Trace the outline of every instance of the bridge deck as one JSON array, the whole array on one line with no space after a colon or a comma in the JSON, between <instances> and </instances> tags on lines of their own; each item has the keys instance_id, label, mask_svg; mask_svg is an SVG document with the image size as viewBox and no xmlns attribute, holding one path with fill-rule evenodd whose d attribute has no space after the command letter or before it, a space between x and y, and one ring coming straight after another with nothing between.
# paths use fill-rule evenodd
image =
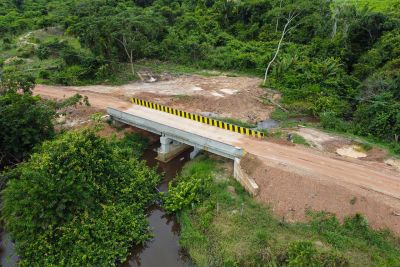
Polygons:
<instances>
[{"instance_id":1,"label":"bridge deck","mask_svg":"<svg viewBox=\"0 0 400 267\"><path fill-rule=\"evenodd\" d=\"M151 109L141 106L137 105L133 105L133 107L123 111L124 112L156 122L161 124L165 124L171 127L184 131L197 134L210 139L225 143L231 144L233 145L239 141L242 135L237 133L228 131L223 129L198 122L192 120L179 117L175 115Z\"/></svg>"},{"instance_id":2,"label":"bridge deck","mask_svg":"<svg viewBox=\"0 0 400 267\"><path fill-rule=\"evenodd\" d=\"M219 128L188 119L183 118L170 114L147 108L142 106L134 105L134 107L127 110L122 111L108 107L108 112L113 119L151 132L162 135L185 144L193 146L199 149L206 150L224 157L233 159L242 157L244 153L243 149L233 144L242 136L239 133L231 132Z\"/></svg>"}]
</instances>

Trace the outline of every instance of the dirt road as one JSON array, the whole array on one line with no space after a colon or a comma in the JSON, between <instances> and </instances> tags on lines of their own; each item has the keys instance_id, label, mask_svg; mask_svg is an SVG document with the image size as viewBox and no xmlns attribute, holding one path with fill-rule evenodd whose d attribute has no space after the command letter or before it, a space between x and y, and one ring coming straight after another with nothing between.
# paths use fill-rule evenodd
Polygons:
<instances>
[{"instance_id":1,"label":"dirt road","mask_svg":"<svg viewBox=\"0 0 400 267\"><path fill-rule=\"evenodd\" d=\"M268 203L277 208L279 215L287 216L288 210L292 213L292 219L304 219L304 211L309 208L314 209L321 209L337 213L341 218L359 211L366 215L374 227L388 227L400 234L400 174L382 163L347 159L300 146L287 146L254 139L168 114L135 106L135 110L140 108L142 115L162 123L168 122L168 125L206 135L218 140L241 147L251 154L256 156L260 164L252 170L254 177L261 188L259 199ZM109 107L121 109L128 109L133 107L125 97L88 91L78 90L83 95L87 95L92 106L102 109ZM61 88L38 86L33 93L50 98L60 98L73 95L77 91L71 88L59 87ZM349 207L352 198L362 199L364 204L359 204ZM280 188L280 194L275 188ZM293 213L293 206L297 207ZM185 120L183 124L181 120Z\"/></svg>"},{"instance_id":2,"label":"dirt road","mask_svg":"<svg viewBox=\"0 0 400 267\"><path fill-rule=\"evenodd\" d=\"M134 96L142 99L155 101L161 104L170 105L191 112L199 113L204 112L211 113L216 116L225 117L230 117L246 121L253 122L261 121L269 118L273 107L266 106L259 101L259 97L266 92L259 87L261 80L257 78L217 76L207 77L195 75L185 75L151 83L147 82L135 82L120 86L95 85L93 86L76 86L68 87L39 85L36 90L45 92L52 95L59 94L59 91L68 92L72 90L81 93L100 93L119 98L128 98Z\"/></svg>"}]
</instances>

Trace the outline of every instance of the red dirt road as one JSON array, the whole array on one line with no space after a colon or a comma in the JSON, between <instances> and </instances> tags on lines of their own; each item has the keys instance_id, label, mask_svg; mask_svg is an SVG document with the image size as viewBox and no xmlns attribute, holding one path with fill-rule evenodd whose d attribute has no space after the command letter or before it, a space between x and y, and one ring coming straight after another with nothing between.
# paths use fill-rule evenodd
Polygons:
<instances>
[{"instance_id":1,"label":"red dirt road","mask_svg":"<svg viewBox=\"0 0 400 267\"><path fill-rule=\"evenodd\" d=\"M241 147L259 159L261 163L252 170L255 179L260 186L260 194L259 199L272 205L280 216L287 216L288 210L292 211L292 220L304 219L304 211L309 208L329 211L337 213L340 218L359 212L366 215L375 228L388 227L400 235L400 174L382 163L343 158L332 154L318 151L300 146L287 146L245 137L241 135L171 115L140 107L143 115L155 120L166 122L173 127L189 129L199 134L209 135L215 139ZM88 96L91 106L102 109L112 107L123 110L133 107L127 99L120 98L107 94L79 91L83 95ZM73 95L76 91L64 87L57 89L38 86L33 92L46 98L61 98ZM349 207L349 203L352 198L362 199L361 203ZM181 120L186 120L183 124Z\"/></svg>"}]
</instances>

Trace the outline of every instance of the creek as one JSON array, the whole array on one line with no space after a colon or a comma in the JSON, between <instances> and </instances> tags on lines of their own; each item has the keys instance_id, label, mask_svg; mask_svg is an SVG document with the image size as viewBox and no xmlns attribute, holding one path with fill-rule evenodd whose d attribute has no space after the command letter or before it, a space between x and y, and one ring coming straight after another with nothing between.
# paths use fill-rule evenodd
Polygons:
<instances>
[{"instance_id":1,"label":"creek","mask_svg":"<svg viewBox=\"0 0 400 267\"><path fill-rule=\"evenodd\" d=\"M131 267L135 266L146 267L158 266L169 267L189 266L189 258L179 246L179 242L180 226L175 217L167 214L157 205L153 205L148 212L149 223L154 236L152 240L148 241L145 246L139 246L132 249L131 254L127 261L119 266L122 267ZM158 172L162 175L163 179L158 188L162 193L168 191L168 183L181 171L184 164L190 160L190 150L184 152L180 155L167 163L163 163L156 160L157 153L155 150L161 145L158 143L150 146L144 153L143 158L151 168L158 166Z\"/></svg>"}]
</instances>

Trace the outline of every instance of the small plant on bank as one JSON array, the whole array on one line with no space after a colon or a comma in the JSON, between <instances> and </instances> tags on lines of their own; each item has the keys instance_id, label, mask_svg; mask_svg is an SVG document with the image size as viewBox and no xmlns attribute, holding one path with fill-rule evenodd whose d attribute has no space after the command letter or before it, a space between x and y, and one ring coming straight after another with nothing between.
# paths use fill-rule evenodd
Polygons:
<instances>
[{"instance_id":1,"label":"small plant on bank","mask_svg":"<svg viewBox=\"0 0 400 267\"><path fill-rule=\"evenodd\" d=\"M183 176L179 177L175 185L170 181L168 194L164 200L164 207L166 211L170 213L174 213L179 212L186 208L188 208L193 204L199 203L202 199L208 195L209 188L212 181L211 176L204 176L196 174L189 176Z\"/></svg>"}]
</instances>

